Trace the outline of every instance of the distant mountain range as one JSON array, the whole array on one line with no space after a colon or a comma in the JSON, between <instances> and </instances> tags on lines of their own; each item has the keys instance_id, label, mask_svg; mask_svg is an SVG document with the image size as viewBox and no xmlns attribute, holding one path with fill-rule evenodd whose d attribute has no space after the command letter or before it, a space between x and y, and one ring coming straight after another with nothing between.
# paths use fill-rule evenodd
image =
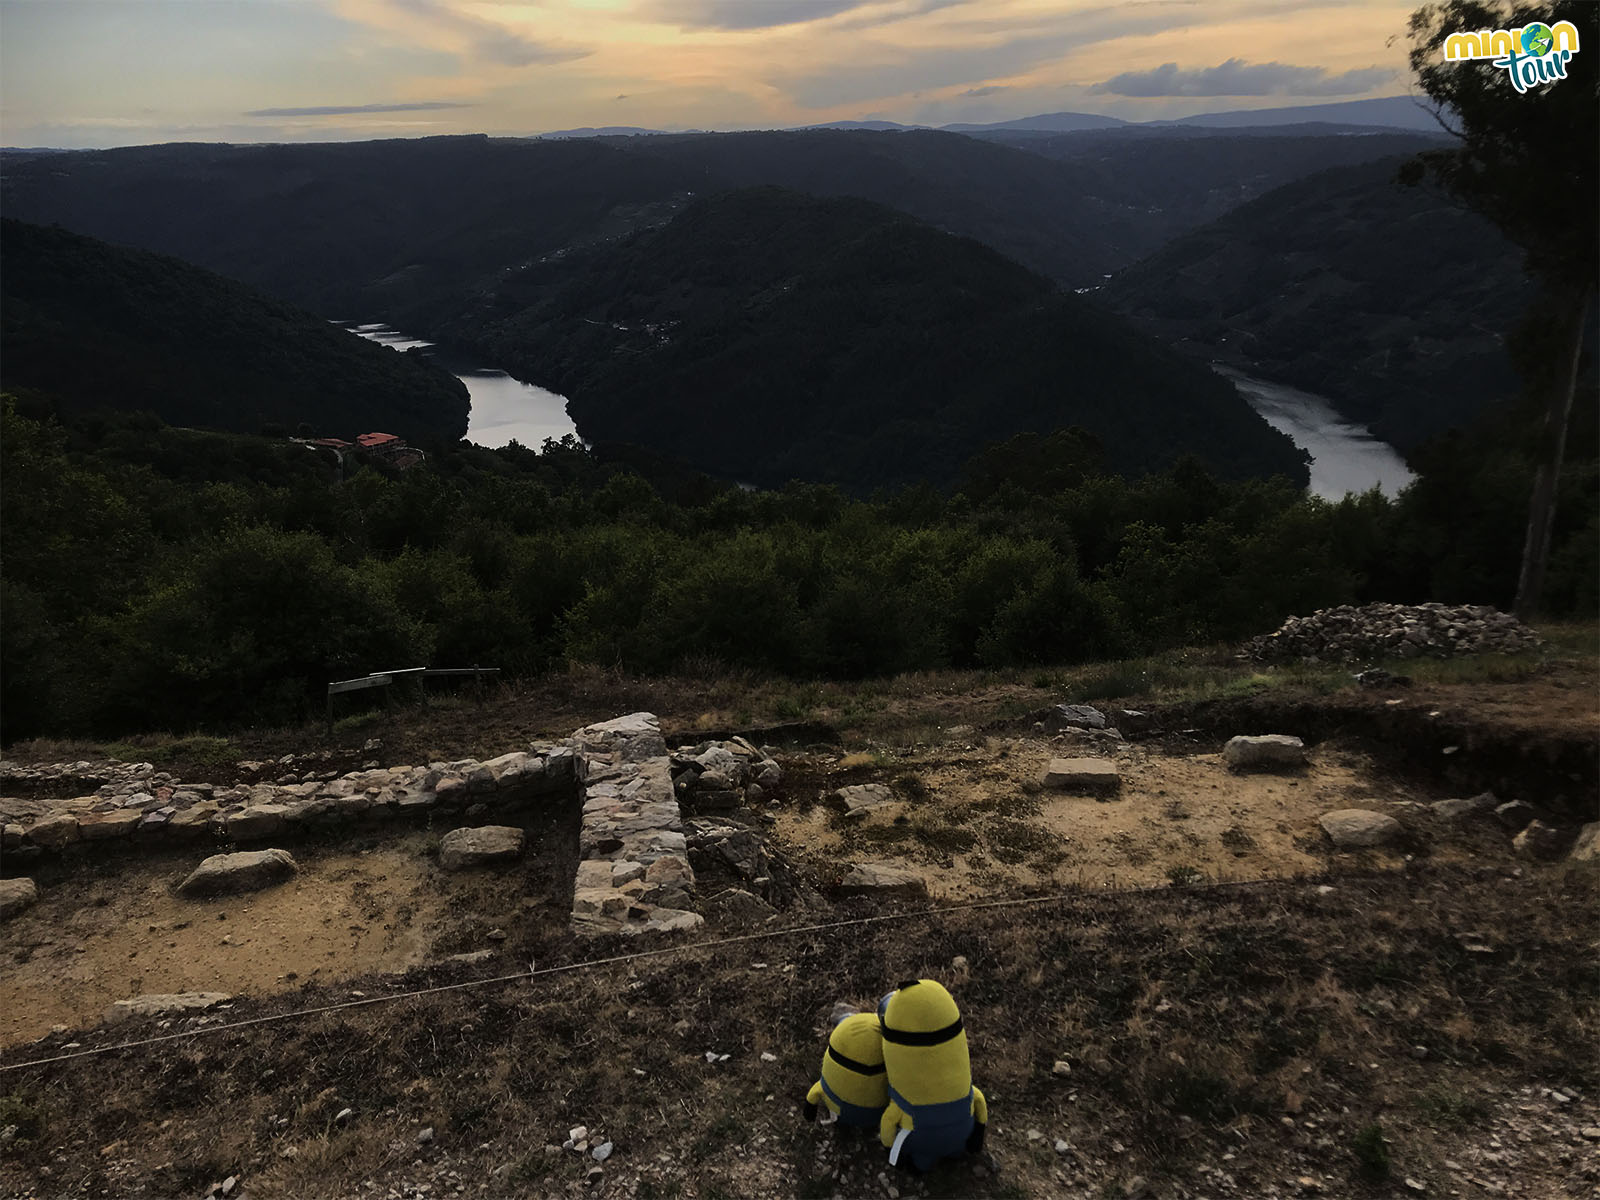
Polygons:
<instances>
[{"instance_id":1,"label":"distant mountain range","mask_svg":"<svg viewBox=\"0 0 1600 1200\"><path fill-rule=\"evenodd\" d=\"M1260 109L1228 110L1179 118L1133 122L1107 115L1072 112L1048 113L989 123L956 123L937 126L906 124L886 120L838 121L800 127L806 129L843 129L881 131L931 129L970 134L1003 133L1029 133L1048 134L1113 129L1149 130L1176 127L1228 129L1263 128L1307 124L1332 125L1350 128L1384 128L1436 133L1443 131L1431 111L1410 95L1372 99ZM655 135L678 131L633 127L588 127L548 132L536 136L553 139L624 135Z\"/></svg>"},{"instance_id":2,"label":"distant mountain range","mask_svg":"<svg viewBox=\"0 0 1600 1200\"><path fill-rule=\"evenodd\" d=\"M1139 320L1151 331L1326 395L1401 446L1413 446L1511 385L1508 360L1497 344L1521 298L1515 257L1479 223L1457 242L1441 240L1465 218L1445 199L1391 184L1397 159L1440 144L1437 131L1299 123L1304 116L1377 118L1416 107L1406 99L1257 112L1251 119L1282 115L1290 124L1228 127L1216 113L1173 124L1110 124L1067 130L1000 128L981 133L844 129L541 139L471 136L350 143L248 146L182 144L63 154L7 153L0 176L0 205L10 215L184 258L332 318L385 321L416 335L453 340L538 383L578 376L574 365L541 364L533 349L551 342L508 332L510 319L552 298L527 291L541 274L660 229L704 198L732 190L774 186L821 197L854 197L894 208L942 232L974 239L1025 268ZM1072 124L1073 114L1047 114L1043 124Z\"/></svg>"}]
</instances>

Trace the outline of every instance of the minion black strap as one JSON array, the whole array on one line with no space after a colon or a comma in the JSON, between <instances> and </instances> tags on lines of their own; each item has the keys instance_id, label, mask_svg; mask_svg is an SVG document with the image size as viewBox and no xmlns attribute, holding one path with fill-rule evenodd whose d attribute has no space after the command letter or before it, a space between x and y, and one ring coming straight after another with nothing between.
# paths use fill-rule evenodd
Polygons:
<instances>
[{"instance_id":1,"label":"minion black strap","mask_svg":"<svg viewBox=\"0 0 1600 1200\"><path fill-rule=\"evenodd\" d=\"M882 1063L871 1065L859 1062L841 1053L830 1044L826 1051L827 1057L846 1069L862 1075L873 1075L885 1073L887 1067Z\"/></svg>"},{"instance_id":2,"label":"minion black strap","mask_svg":"<svg viewBox=\"0 0 1600 1200\"><path fill-rule=\"evenodd\" d=\"M956 1021L946 1027L931 1031L907 1031L895 1029L884 1023L881 1030L883 1039L896 1044L914 1046L934 1046L955 1038L963 1032L962 1020L958 1017Z\"/></svg>"}]
</instances>

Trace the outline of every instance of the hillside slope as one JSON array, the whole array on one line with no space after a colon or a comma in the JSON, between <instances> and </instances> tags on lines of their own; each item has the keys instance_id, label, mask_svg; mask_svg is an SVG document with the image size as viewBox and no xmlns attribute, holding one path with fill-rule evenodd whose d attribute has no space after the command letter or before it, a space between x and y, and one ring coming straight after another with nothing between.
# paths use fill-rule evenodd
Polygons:
<instances>
[{"instance_id":1,"label":"hillside slope","mask_svg":"<svg viewBox=\"0 0 1600 1200\"><path fill-rule=\"evenodd\" d=\"M1297 153L1269 146L1197 152L1194 131L1156 131L1128 142L1083 134L1085 153L1058 153L1053 137L1022 149L944 131L809 130L545 140L464 136L337 144L241 146L182 144L51 155L7 154L0 192L9 215L186 258L337 318L378 317L420 331L509 268L667 220L694 193L767 185L875 201L979 241L1067 286L1089 286L1242 199L1313 168L1319 153L1341 161L1373 152L1375 139L1296 138Z\"/></svg>"},{"instance_id":2,"label":"hillside slope","mask_svg":"<svg viewBox=\"0 0 1600 1200\"><path fill-rule=\"evenodd\" d=\"M1531 300L1519 253L1490 225L1428 187L1407 188L1394 181L1400 158L1325 171L1286 185L1175 241L1114 278L1095 299L1171 338L1187 340L1252 371L1328 396L1347 416L1370 425L1377 435L1407 450L1444 429L1465 424L1489 402L1514 395L1519 385L1502 342Z\"/></svg>"},{"instance_id":3,"label":"hillside slope","mask_svg":"<svg viewBox=\"0 0 1600 1200\"><path fill-rule=\"evenodd\" d=\"M148 409L172 424L251 432L270 422L291 428L303 422L346 436L375 429L411 437L460 437L466 430L469 400L461 382L420 357L394 353L241 284L169 257L118 247L61 230L7 220L0 224L0 345L0 382L5 387L35 389L54 397L69 413L101 408Z\"/></svg>"},{"instance_id":4,"label":"hillside slope","mask_svg":"<svg viewBox=\"0 0 1600 1200\"><path fill-rule=\"evenodd\" d=\"M1228 477L1281 473L1304 482L1302 455L1252 411L1229 384L978 243L944 233L881 207L854 200L822 200L776 189L752 189L700 200L665 228L610 249L527 270L462 319L463 332L510 369L561 390L584 437L604 443L631 442L677 456L714 475L776 486L796 477L864 488L924 480L946 485L981 447L1021 431L1080 426L1100 438L1110 467L1131 473L1159 468L1191 452Z\"/></svg>"}]
</instances>

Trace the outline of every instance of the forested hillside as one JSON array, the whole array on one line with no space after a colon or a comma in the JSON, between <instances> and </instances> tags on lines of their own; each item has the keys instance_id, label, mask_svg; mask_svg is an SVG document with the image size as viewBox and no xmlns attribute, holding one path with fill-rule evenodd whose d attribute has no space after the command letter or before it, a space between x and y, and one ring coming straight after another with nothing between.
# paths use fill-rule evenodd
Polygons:
<instances>
[{"instance_id":1,"label":"forested hillside","mask_svg":"<svg viewBox=\"0 0 1600 1200\"><path fill-rule=\"evenodd\" d=\"M1402 186L1395 178L1401 158L1321 172L1280 188L1181 238L1117 276L1095 297L1161 335L1198 344L1214 355L1325 396L1382 438L1408 450L1442 430L1463 425L1492 401L1513 396L1520 387L1504 343L1531 302L1532 290L1521 272L1522 255L1489 224L1431 188Z\"/></svg>"},{"instance_id":2,"label":"forested hillside","mask_svg":"<svg viewBox=\"0 0 1600 1200\"><path fill-rule=\"evenodd\" d=\"M174 424L253 432L270 423L293 429L303 423L346 437L376 429L414 438L459 438L466 430L469 401L462 383L422 357L392 353L302 310L177 259L111 245L59 229L34 226L8 219L0 223L0 376L7 389L32 389L48 394L70 413L99 409L147 410Z\"/></svg>"},{"instance_id":3,"label":"forested hillside","mask_svg":"<svg viewBox=\"0 0 1600 1200\"><path fill-rule=\"evenodd\" d=\"M326 682L400 664L497 665L514 677L578 661L650 672L736 666L802 678L871 676L941 666L1052 664L1088 661L1263 633L1289 615L1343 602L1444 600L1506 604L1513 589L1530 470L1519 441L1502 426L1445 445L1399 502L1373 493L1329 505L1278 481L1217 482L1191 460L1140 481L1104 475L1092 440L1080 434L1028 435L979 455L953 497L918 488L869 504L817 485L759 493L678 478L660 489L569 442L543 450L446 448L400 476L368 466L337 487L327 460L281 440L171 429L137 414L60 426L36 406L25 416L7 398L0 436L0 510L7 556L0 596L0 715L8 740L43 734L199 728L297 720L319 711ZM1593 463L1574 458L1565 474L1547 606L1551 613L1595 613L1600 496Z\"/></svg>"},{"instance_id":4,"label":"forested hillside","mask_svg":"<svg viewBox=\"0 0 1600 1200\"><path fill-rule=\"evenodd\" d=\"M1422 133L1335 136L1328 132L1126 128L1031 137L1016 146L938 131L811 130L554 140L460 137L311 145L177 145L7 158L0 191L8 214L183 257L336 319L387 321L416 335L450 338L486 356L503 342L483 343L469 314L518 272L664 225L696 197L759 184L872 200L980 242L1069 288L1098 286L1116 274L1106 298L1121 311L1155 319L1159 334L1198 342L1217 353L1259 363L1263 372L1329 395L1408 449L1507 387L1510 369L1495 343L1522 307L1516 265L1498 236L1435 195L1389 186L1393 168L1371 160L1437 143ZM551 366L518 358L529 379L550 379ZM1331 164L1351 164L1314 184L1303 177Z\"/></svg>"},{"instance_id":5,"label":"forested hillside","mask_svg":"<svg viewBox=\"0 0 1600 1200\"><path fill-rule=\"evenodd\" d=\"M987 134L983 137L1069 164L1084 174L1086 184L1103 203L1135 213L1135 251L1141 259L1170 241L1286 184L1334 167L1358 165L1440 146L1446 139L1419 133L1365 131L1348 135L1289 127L1245 131L1181 125L1156 127L1134 126L1060 134L1008 135Z\"/></svg>"},{"instance_id":6,"label":"forested hillside","mask_svg":"<svg viewBox=\"0 0 1600 1200\"><path fill-rule=\"evenodd\" d=\"M1285 436L1271 429L1224 380L985 247L858 200L822 200L779 189L753 189L699 200L666 227L598 251L540 265L515 276L444 332L469 336L497 362L565 394L581 435L596 442L641 444L721 477L778 487L792 478L839 483L859 492L921 480L947 486L975 451L1020 432L1080 426L1100 440L1109 468L1132 475L1160 469L1190 453L1227 478L1282 474L1303 485L1304 458Z\"/></svg>"}]
</instances>

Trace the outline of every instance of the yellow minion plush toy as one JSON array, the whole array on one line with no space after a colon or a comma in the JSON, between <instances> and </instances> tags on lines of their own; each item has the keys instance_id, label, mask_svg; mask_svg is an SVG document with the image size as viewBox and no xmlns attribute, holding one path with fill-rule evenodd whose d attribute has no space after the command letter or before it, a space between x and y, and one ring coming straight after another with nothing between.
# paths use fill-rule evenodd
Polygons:
<instances>
[{"instance_id":1,"label":"yellow minion plush toy","mask_svg":"<svg viewBox=\"0 0 1600 1200\"><path fill-rule=\"evenodd\" d=\"M813 1084L806 1097L805 1115L808 1122L816 1119L818 1104L825 1105L842 1125L869 1129L878 1127L888 1098L879 1017L874 1013L856 1013L838 1022L830 1034L818 1081Z\"/></svg>"},{"instance_id":2,"label":"yellow minion plush toy","mask_svg":"<svg viewBox=\"0 0 1600 1200\"><path fill-rule=\"evenodd\" d=\"M888 1103L880 1123L880 1140L890 1151L890 1163L898 1165L907 1158L913 1170L925 1171L941 1159L981 1150L987 1121L987 1104L982 1092L972 1085L968 1045L958 1006L948 991L938 982L924 979L902 983L880 1001L879 1012L888 1087Z\"/></svg>"}]
</instances>

